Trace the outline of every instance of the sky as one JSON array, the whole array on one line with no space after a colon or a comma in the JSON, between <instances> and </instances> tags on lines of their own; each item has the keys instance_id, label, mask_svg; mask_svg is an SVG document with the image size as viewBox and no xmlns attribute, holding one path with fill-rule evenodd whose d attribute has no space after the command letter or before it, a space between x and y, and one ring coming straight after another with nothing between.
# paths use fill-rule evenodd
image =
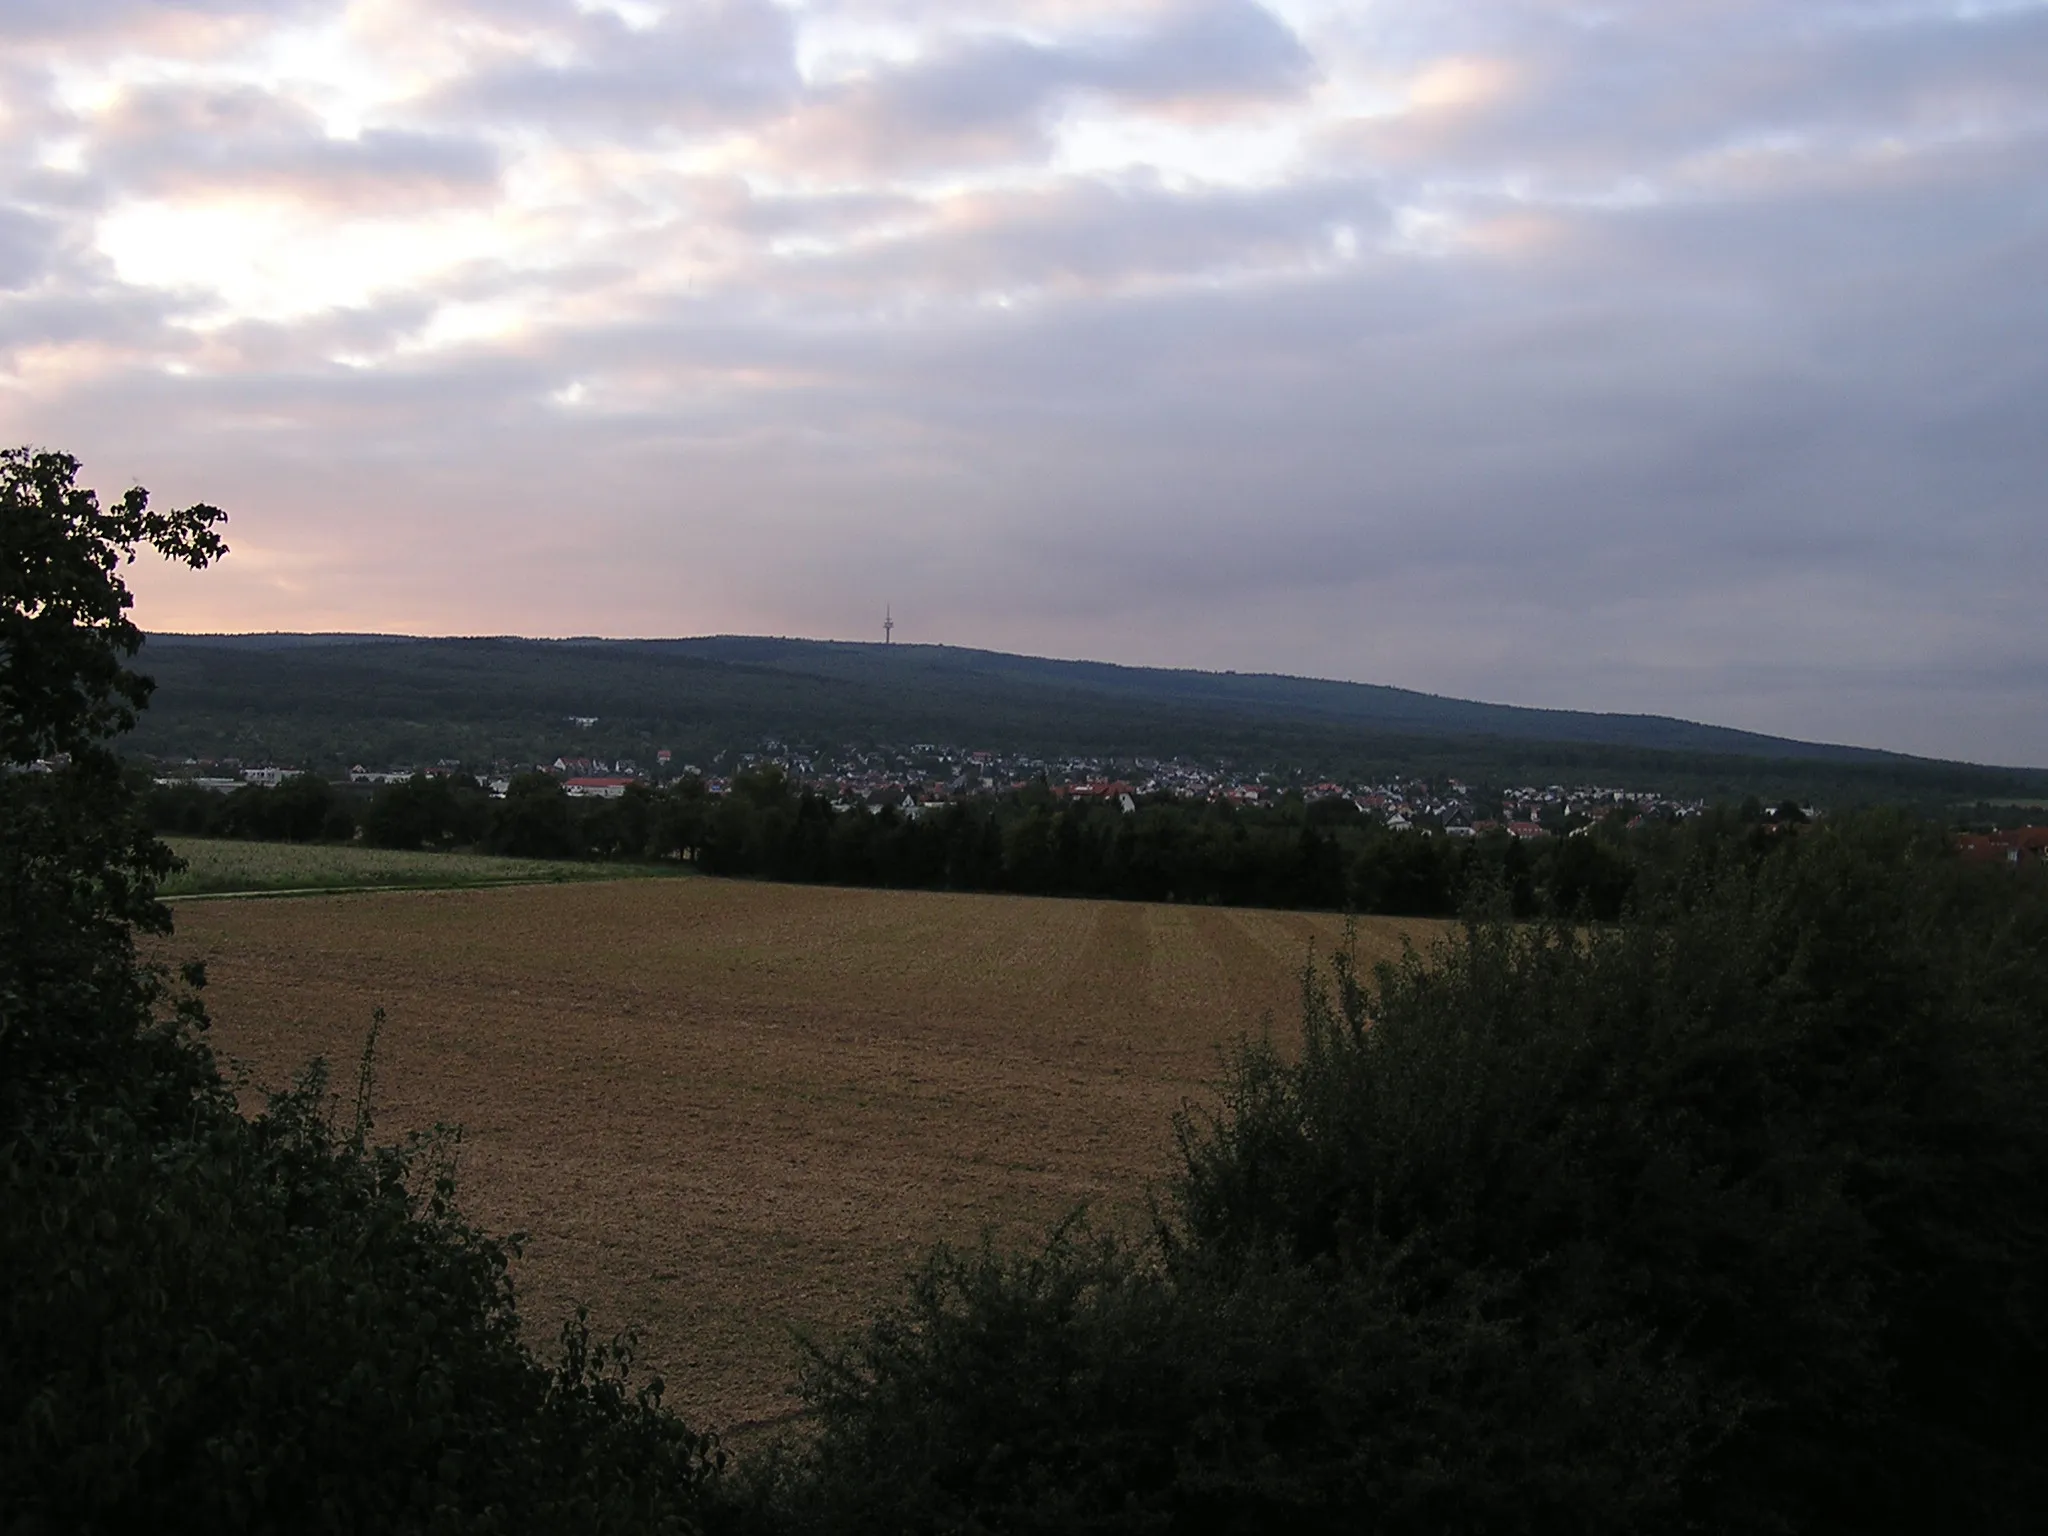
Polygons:
<instances>
[{"instance_id":1,"label":"sky","mask_svg":"<svg viewBox=\"0 0 2048 1536\"><path fill-rule=\"evenodd\" d=\"M879 640L886 607L898 639L1157 665L1297 672L1549 707L1637 711L1978 761L2048 765L2048 4L1880 0L1431 0L783 0L6 0L0 7L0 440L71 451L98 488L225 507L232 555L204 575L137 564L138 618L149 629L645 635L737 632Z\"/></svg>"}]
</instances>

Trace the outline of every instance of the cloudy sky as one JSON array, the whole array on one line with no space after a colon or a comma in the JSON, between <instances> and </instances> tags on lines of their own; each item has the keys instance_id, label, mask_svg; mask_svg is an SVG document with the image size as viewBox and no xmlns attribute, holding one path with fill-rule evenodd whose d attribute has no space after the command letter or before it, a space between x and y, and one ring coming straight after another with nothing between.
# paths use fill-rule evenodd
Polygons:
<instances>
[{"instance_id":1,"label":"cloudy sky","mask_svg":"<svg viewBox=\"0 0 2048 1536\"><path fill-rule=\"evenodd\" d=\"M1508 702L1662 712L1791 734L1987 760L2048 764L2048 5L1887 0L1430 0L581 0L7 0L0 8L0 439L69 449L99 486L227 507L233 556L202 578L137 568L150 627L657 635L728 631L876 639L890 603L898 637L1099 659L1352 677Z\"/></svg>"}]
</instances>

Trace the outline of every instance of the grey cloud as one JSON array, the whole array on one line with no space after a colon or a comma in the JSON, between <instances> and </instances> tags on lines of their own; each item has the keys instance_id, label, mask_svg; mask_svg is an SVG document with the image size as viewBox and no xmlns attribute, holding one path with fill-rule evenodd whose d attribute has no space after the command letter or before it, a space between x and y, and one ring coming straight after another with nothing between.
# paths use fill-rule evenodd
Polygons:
<instances>
[{"instance_id":1,"label":"grey cloud","mask_svg":"<svg viewBox=\"0 0 2048 1536\"><path fill-rule=\"evenodd\" d=\"M1465 5L1463 41L1474 54L1513 60L1514 81L1493 98L1363 125L1351 142L1373 155L1429 166L1431 174L1535 174L1553 186L1591 184L1636 172L1663 181L1680 158L1749 148L1838 153L1868 139L1888 139L1909 152L1919 139L1996 134L2041 125L2040 81L2048 75L2048 8L2012 9L1963 20L1950 7L1921 7L1894 12L1752 4L1636 8L1604 13L1596 23L1542 8Z\"/></svg>"},{"instance_id":2,"label":"grey cloud","mask_svg":"<svg viewBox=\"0 0 2048 1536\"><path fill-rule=\"evenodd\" d=\"M899 111L908 126L941 132L1029 114L1060 93L1085 90L1151 104L1212 97L1286 95L1298 90L1314 75L1314 62L1294 33L1269 11L1250 0L1195 0L1169 9L1150 26L1097 36L1082 34L1049 44L1004 37L978 40L904 68L883 73L874 82L877 93Z\"/></svg>"},{"instance_id":3,"label":"grey cloud","mask_svg":"<svg viewBox=\"0 0 2048 1536\"><path fill-rule=\"evenodd\" d=\"M277 95L249 87L207 90L154 85L131 90L96 125L89 152L92 173L125 189L158 194L183 188L256 189L318 202L388 205L489 192L499 172L497 152L477 139L388 128L370 128L353 138L329 137L310 111Z\"/></svg>"},{"instance_id":4,"label":"grey cloud","mask_svg":"<svg viewBox=\"0 0 2048 1536\"><path fill-rule=\"evenodd\" d=\"M1333 230L1348 229L1369 237L1387 223L1387 215L1371 185L1335 181L1269 189L1173 191L1145 178L1071 180L1040 190L1013 190L951 197L940 214L913 204L895 215L908 232L779 263L773 288L778 303L797 310L880 302L1035 302L1041 293L1110 292L1137 284L1226 279L1239 275L1304 270L1332 260Z\"/></svg>"},{"instance_id":5,"label":"grey cloud","mask_svg":"<svg viewBox=\"0 0 2048 1536\"><path fill-rule=\"evenodd\" d=\"M71 348L127 356L136 368L157 367L190 351L193 338L170 323L176 318L175 306L157 297L116 291L78 289L20 297L0 296L0 373L14 371L25 354ZM42 406L59 402L35 399L7 402L13 409L0 413L0 419L11 416L35 417ZM203 423L194 423L194 429L203 431Z\"/></svg>"},{"instance_id":6,"label":"grey cloud","mask_svg":"<svg viewBox=\"0 0 2048 1536\"><path fill-rule=\"evenodd\" d=\"M742 179L735 177L716 180L702 177L689 186L693 206L733 229L763 239L803 236L819 239L844 238L914 220L926 207L920 199L901 193L877 191L832 192L803 195L764 193L749 187Z\"/></svg>"},{"instance_id":7,"label":"grey cloud","mask_svg":"<svg viewBox=\"0 0 2048 1536\"><path fill-rule=\"evenodd\" d=\"M1313 78L1314 62L1295 35L1269 11L1249 0L1196 0L1171 8L1150 27L1109 34L1069 36L1050 43L1002 35L971 38L904 65L815 92L789 127L785 157L796 167L916 167L1037 158L1044 150L1052 117L1078 95L1094 95L1152 107L1295 95Z\"/></svg>"},{"instance_id":8,"label":"grey cloud","mask_svg":"<svg viewBox=\"0 0 2048 1536\"><path fill-rule=\"evenodd\" d=\"M440 108L469 118L545 125L560 132L641 134L752 121L788 106L801 86L795 63L795 36L788 12L766 0L694 0L670 7L656 26L638 32L609 11L563 18L557 23L558 43L573 56L563 64L534 59L489 68L446 94Z\"/></svg>"},{"instance_id":9,"label":"grey cloud","mask_svg":"<svg viewBox=\"0 0 2048 1536\"><path fill-rule=\"evenodd\" d=\"M1612 615L1617 591L1650 604L1639 626L1686 597L1853 576L1829 644L1851 652L1873 626L1952 605L2010 618L2025 582L1986 549L2039 558L2044 534L2026 488L2048 468L2041 367L2009 360L2047 355L2040 320L2018 325L2011 287L1893 273L1880 287L1816 295L1804 326L1726 325L1718 309L1660 289L1652 277L1587 290L1573 271L1507 278L1469 269L1386 280L1378 273L1286 289L1077 304L1023 321L950 329L919 356L894 356L880 340L864 351L866 397L894 399L948 464L978 466L968 488L993 537L1035 549L1030 602L1095 591L1102 615L1253 596L1418 580L1446 592L1443 622L1527 603L1547 633ZM2002 447L1977 463L1930 443L1930 394L1985 367L1973 338L2012 329L2001 385L1955 401L1954 419ZM1774 641L1815 660L1811 637L1767 616L1742 639L1696 637L1702 659Z\"/></svg>"},{"instance_id":10,"label":"grey cloud","mask_svg":"<svg viewBox=\"0 0 2048 1536\"><path fill-rule=\"evenodd\" d=\"M47 270L58 244L58 231L50 222L25 211L0 205L0 290L17 290L29 287Z\"/></svg>"},{"instance_id":11,"label":"grey cloud","mask_svg":"<svg viewBox=\"0 0 2048 1536\"><path fill-rule=\"evenodd\" d=\"M11 292L0 282L0 372L26 350L79 347L132 356L139 363L152 355L178 355L191 338L171 324L182 306L179 298L123 285L92 243L78 206L6 199L9 189L0 184L0 252L8 246L11 229L20 284ZM33 189L38 178L23 178Z\"/></svg>"},{"instance_id":12,"label":"grey cloud","mask_svg":"<svg viewBox=\"0 0 2048 1536\"><path fill-rule=\"evenodd\" d=\"M782 374L801 383L733 392L714 407L714 431L820 435L838 423L871 422L840 497L857 503L882 494L857 461L885 457L891 436L906 433L943 465L978 464L971 517L999 542L1031 528L1055 571L1081 542L1124 550L1110 565L1123 596L1332 585L1392 572L1464 571L1469 594L1527 583L1549 608L1574 608L1615 578L1646 594L1696 581L1908 559L1919 570L1938 538L1913 513L1934 483L1969 501L1982 491L1967 465L1927 453L1916 381L1975 365L1946 338L2011 321L2006 293L1888 283L1879 293L1845 293L1795 331L1738 325L1641 281L1584 293L1576 271L1506 277L1443 267L1424 275L1369 272L1275 289L1054 305L1033 315L907 331L885 326L814 332L737 308L679 308L670 324L564 343L551 364L444 377L446 411L479 409L494 377L508 389L490 416L571 373L623 366ZM2040 443L2038 391L1967 403L1960 419L2011 444ZM1971 546L1990 536L2026 544L2028 504L2011 496L1978 500ZM699 430L656 413L620 428L660 441ZM2043 455L2038 447L2020 463L2002 457L1996 475L2022 483ZM1884 334L1863 335L1867 305L1891 314Z\"/></svg>"},{"instance_id":13,"label":"grey cloud","mask_svg":"<svg viewBox=\"0 0 2048 1536\"><path fill-rule=\"evenodd\" d=\"M1135 34L1097 52L1081 72L1086 83L1135 100L1162 101L1217 95L1287 95L1307 85L1317 72L1315 62L1294 32L1269 10L1249 0L1195 0L1172 11L1155 30Z\"/></svg>"},{"instance_id":14,"label":"grey cloud","mask_svg":"<svg viewBox=\"0 0 2048 1536\"><path fill-rule=\"evenodd\" d=\"M926 278L942 274L958 287L1057 286L1068 282L1111 289L1134 281L1196 277L1295 268L1330 259L1330 232L1338 224L1370 234L1386 224L1386 214L1370 187L1341 183L1308 184L1277 189L1177 192L1144 182L1073 181L1052 192L989 196L971 201L938 238L923 242L913 269Z\"/></svg>"},{"instance_id":15,"label":"grey cloud","mask_svg":"<svg viewBox=\"0 0 2048 1536\"><path fill-rule=\"evenodd\" d=\"M1043 113L1067 75L1057 51L1018 39L980 41L943 56L817 93L788 127L786 160L798 171L1035 159L1045 143Z\"/></svg>"},{"instance_id":16,"label":"grey cloud","mask_svg":"<svg viewBox=\"0 0 2048 1536\"><path fill-rule=\"evenodd\" d=\"M157 37L248 22L272 23L331 8L333 0L10 0L0 11L0 36L25 41L67 41L112 34L154 33Z\"/></svg>"}]
</instances>

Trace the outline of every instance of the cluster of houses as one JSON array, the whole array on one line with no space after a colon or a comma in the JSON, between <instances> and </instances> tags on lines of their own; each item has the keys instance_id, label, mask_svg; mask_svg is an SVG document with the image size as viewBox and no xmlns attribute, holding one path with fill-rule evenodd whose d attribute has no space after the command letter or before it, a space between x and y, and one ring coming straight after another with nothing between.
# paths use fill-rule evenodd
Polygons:
<instances>
[{"instance_id":1,"label":"cluster of houses","mask_svg":"<svg viewBox=\"0 0 2048 1536\"><path fill-rule=\"evenodd\" d=\"M599 759L558 757L552 765L536 765L538 770L556 777L570 796L577 798L620 798L631 784L647 782L630 759L610 763ZM358 764L347 775L351 783L375 785L406 781L420 772L432 774L466 771L460 764L445 761L423 771L407 767L384 770L369 770ZM492 773L482 776L479 782L494 796L503 797L509 788L513 769L501 762ZM665 765L669 754L661 754Z\"/></svg>"},{"instance_id":2,"label":"cluster of houses","mask_svg":"<svg viewBox=\"0 0 2048 1536\"><path fill-rule=\"evenodd\" d=\"M726 793L739 773L774 766L795 783L827 797L835 810L891 808L913 817L957 800L1042 787L1056 799L1110 803L1129 814L1153 796L1251 807L1272 806L1295 794L1311 804L1339 798L1389 829L1468 838L1501 831L1522 839L1581 834L1621 811L1630 824L1688 819L1704 810L1704 801L1612 786L1520 786L1485 795L1459 779L1346 783L1301 773L1250 772L1226 765L1146 758L1048 757L921 743L905 746L808 750L769 740L757 751L717 757L709 773L660 749L649 771L634 760L563 755L533 766L500 762L480 780L491 794L504 796L514 773L539 770L552 776L574 798L615 799L635 784L654 786L696 776L713 796ZM158 781L226 793L245 786L275 787L304 769L223 759L168 764ZM2048 826L1957 834L1957 847L1969 859L2013 865L2048 860ZM469 772L468 765L445 759L429 767L349 768L347 782L374 787L416 776Z\"/></svg>"},{"instance_id":3,"label":"cluster of houses","mask_svg":"<svg viewBox=\"0 0 2048 1536\"><path fill-rule=\"evenodd\" d=\"M1178 759L1076 757L1050 758L920 743L903 748L848 748L836 753L792 749L771 741L759 752L740 754L733 771L773 765L797 782L828 796L836 809L894 807L908 814L979 793L1023 790L1040 783L1058 799L1109 801L1130 812L1149 797L1162 796L1251 807L1275 805L1291 794L1313 803L1340 798L1395 831L1418 830L1471 838L1496 829L1529 839L1589 826L1621 808L1635 819L1680 819L1700 813L1704 802L1613 786L1517 787L1502 794L1497 811L1462 780L1343 783L1299 773L1254 772ZM723 792L725 780L715 777L706 782L713 793Z\"/></svg>"},{"instance_id":4,"label":"cluster of houses","mask_svg":"<svg viewBox=\"0 0 2048 1536\"><path fill-rule=\"evenodd\" d=\"M1956 841L1963 856L1974 861L2003 863L2014 866L2030 861L2048 861L2048 827L2027 826L2018 828L1996 830L1986 834L1959 834Z\"/></svg>"},{"instance_id":5,"label":"cluster of houses","mask_svg":"<svg viewBox=\"0 0 2048 1536\"><path fill-rule=\"evenodd\" d=\"M554 777L575 798L619 798L631 786L700 776L714 796L728 791L732 776L772 765L796 783L828 797L835 810L892 808L909 815L974 795L1024 790L1040 784L1059 799L1107 801L1131 813L1147 798L1163 796L1247 807L1271 806L1294 794L1311 803L1341 798L1392 830L1474 837L1499 829L1524 839L1588 827L1622 808L1634 818L1675 819L1696 815L1703 802L1608 786L1524 786L1484 799L1459 779L1352 783L1176 759L1075 757L1053 758L923 743L897 748L803 749L768 740L758 751L717 759L710 774L662 749L649 772L635 760L563 755L533 767ZM274 786L298 770L278 765L189 764L183 781L224 792L247 784ZM463 772L465 765L446 759L430 767L350 768L348 782L371 786L403 781L415 775ZM500 797L522 765L500 762L481 782Z\"/></svg>"}]
</instances>

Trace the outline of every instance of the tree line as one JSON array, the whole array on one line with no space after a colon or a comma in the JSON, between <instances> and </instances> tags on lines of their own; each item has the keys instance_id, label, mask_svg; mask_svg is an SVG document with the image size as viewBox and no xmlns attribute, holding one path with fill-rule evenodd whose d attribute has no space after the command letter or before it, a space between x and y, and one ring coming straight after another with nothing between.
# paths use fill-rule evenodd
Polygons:
<instances>
[{"instance_id":1,"label":"tree line","mask_svg":"<svg viewBox=\"0 0 2048 1536\"><path fill-rule=\"evenodd\" d=\"M1579 836L1522 841L1500 831L1468 839L1389 829L1343 799L1255 808L1158 796L1125 813L1115 802L1057 796L1042 784L918 809L845 807L769 768L743 773L718 797L694 777L660 789L636 784L615 799L572 798L548 774L521 774L496 800L467 775L420 775L358 797L311 775L222 795L189 786L153 786L145 801L156 832L307 842L360 840L384 849L469 849L528 857L687 861L707 873L798 882L1449 916L1474 899L1494 900L1511 916L1556 912L1609 920L1619 914L1642 862L1670 839L1668 827L1630 834L1619 815ZM1753 809L1726 813L1756 829L1763 818Z\"/></svg>"},{"instance_id":2,"label":"tree line","mask_svg":"<svg viewBox=\"0 0 2048 1536\"><path fill-rule=\"evenodd\" d=\"M1211 1102L1185 1112L1147 1223L1065 1221L1036 1246L938 1251L865 1328L811 1349L800 1383L809 1416L785 1439L737 1464L576 1315L542 1354L510 1288L505 1247L463 1218L445 1138L375 1139L373 1049L342 1096L317 1066L266 1106L244 1106L205 1046L204 970L147 958L135 937L172 934L155 884L174 868L110 746L148 701L120 560L146 549L201 567L223 552L211 507L157 514L137 490L109 509L75 485L76 461L21 449L0 456L0 1526L9 1532L239 1531L861 1533L1349 1533L2032 1532L2048 1490L2048 871L1967 865L1935 827L1898 813L1846 815L1789 836L1727 816L1669 830L1613 922L1475 915L1431 946L1365 973L1345 950L1305 973L1299 1041L1242 1043Z\"/></svg>"}]
</instances>

